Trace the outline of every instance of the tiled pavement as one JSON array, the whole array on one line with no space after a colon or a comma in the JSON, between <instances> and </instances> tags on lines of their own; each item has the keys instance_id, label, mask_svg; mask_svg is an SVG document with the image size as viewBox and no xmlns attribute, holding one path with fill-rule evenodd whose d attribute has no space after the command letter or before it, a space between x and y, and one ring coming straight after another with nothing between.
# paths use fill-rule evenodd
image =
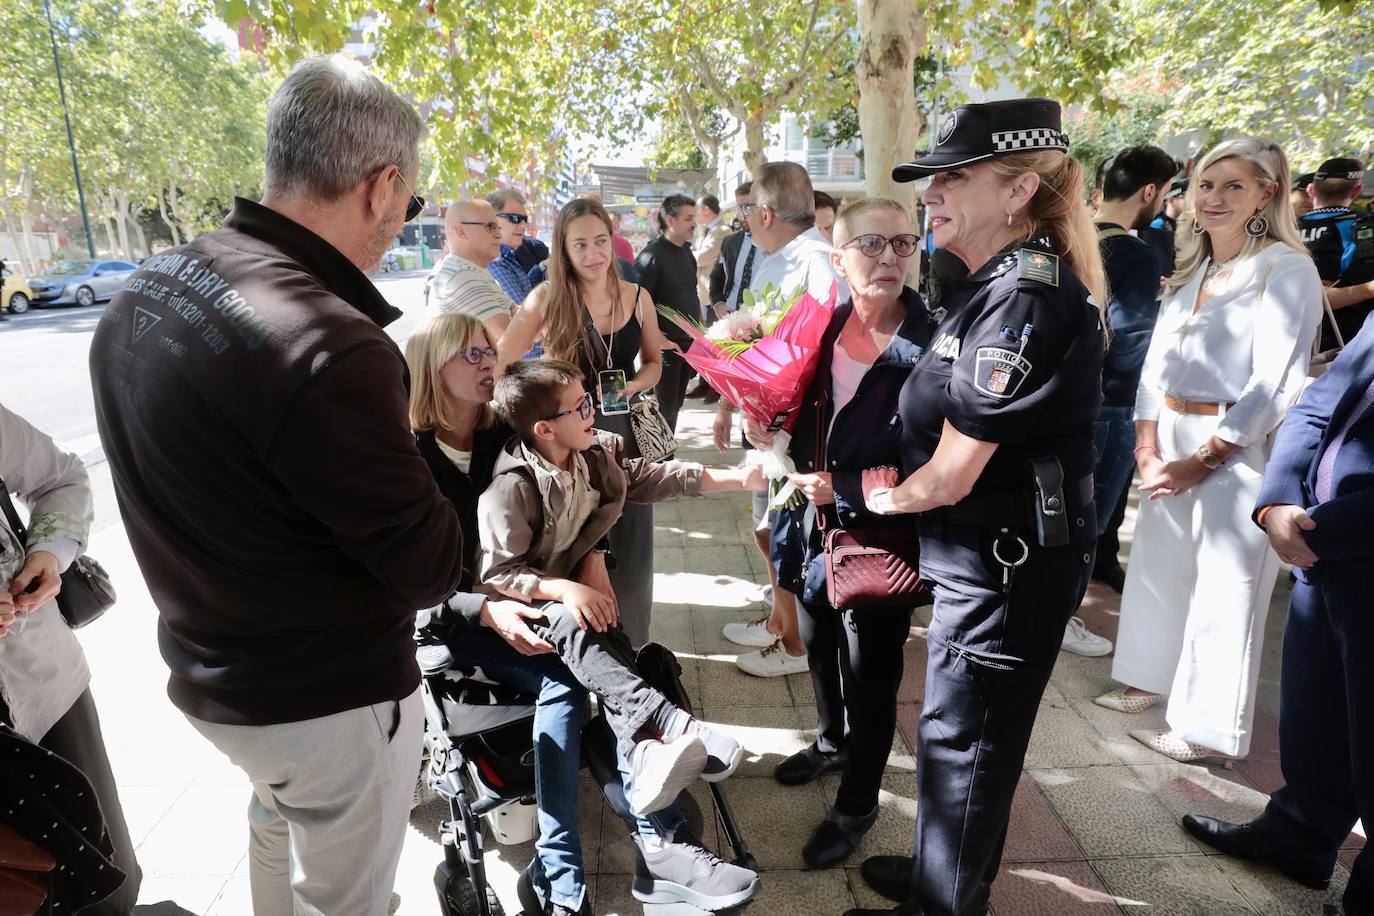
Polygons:
<instances>
[{"instance_id":1,"label":"tiled pavement","mask_svg":"<svg viewBox=\"0 0 1374 916\"><path fill-rule=\"evenodd\" d=\"M1281 778L1277 763L1275 717L1279 651L1287 588L1284 580L1275 596L1262 673L1259 734L1250 758L1230 768L1175 764L1129 739L1128 729L1163 725L1159 708L1133 718L1096 707L1090 699L1110 686L1109 660L1062 655L1043 702L1014 808L1003 868L992 894L997 916L1074 916L1078 914L1316 914L1339 897L1359 836L1353 836L1329 892L1309 892L1272 871L1208 854L1181 830L1178 818L1189 810L1241 820L1255 815ZM924 685L925 645L918 626L907 643L899 732L885 779L881 818L847 868L811 873L800 868L800 849L834 793L834 782L788 789L771 780L771 767L807 742L816 717L808 675L764 680L742 675L732 663L734 648L719 636L723 623L758 616L757 583L765 581L764 561L752 544L746 499L733 494L659 505L656 512L654 636L680 654L687 688L704 717L739 734L749 752L741 770L724 786L746 838L764 868L763 890L747 913L836 916L853 905L879 904L858 875L857 864L868 853L909 851L914 817L914 729ZM99 534L91 550L116 574L123 600L117 610L80 634L95 672L95 694L145 877L142 902L168 901L146 913L249 914L245 812L249 794L243 776L192 730L164 697L165 669L156 651L153 610L118 526ZM582 835L596 914L639 914L643 908L628 893L634 856L627 835L588 781L583 784ZM438 913L431 876L441 854L434 833L441 809L431 800L413 815L396 884L402 916ZM517 912L514 877L531 855L530 846L504 847L492 843L486 856L493 885L510 912ZM725 463L709 444L710 414L691 401L682 418L683 456ZM1091 628L1111 637L1116 630L1117 596L1094 584L1082 613ZM706 840L719 849L721 839L711 827ZM699 788L693 794L705 808L710 796ZM656 916L668 916L672 908L650 907Z\"/></svg>"}]
</instances>

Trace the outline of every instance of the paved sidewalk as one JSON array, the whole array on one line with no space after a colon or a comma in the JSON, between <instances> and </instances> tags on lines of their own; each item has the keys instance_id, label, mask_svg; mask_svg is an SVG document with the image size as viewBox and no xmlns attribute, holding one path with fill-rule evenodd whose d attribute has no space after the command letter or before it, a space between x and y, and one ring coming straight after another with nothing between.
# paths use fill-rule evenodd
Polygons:
<instances>
[{"instance_id":1,"label":"paved sidewalk","mask_svg":"<svg viewBox=\"0 0 1374 916\"><path fill-rule=\"evenodd\" d=\"M1353 836L1329 892L1309 892L1272 871L1209 855L1180 829L1179 817L1190 811L1243 820L1261 811L1267 792L1280 784L1275 727L1278 663L1288 580L1282 576L1269 621L1262 680L1258 738L1250 758L1233 768L1176 764L1129 739L1128 729L1163 726L1161 709L1129 717L1092 705L1091 698L1110 687L1110 660L1062 655L1043 703L1016 801L1002 873L993 890L993 909L998 916L1060 916L1147 911L1160 914L1317 914L1338 898L1360 837ZM801 869L801 847L833 796L835 783L785 789L770 778L773 765L808 742L816 713L808 674L762 680L743 675L733 664L735 649L719 635L724 623L758 617L761 608L751 600L767 573L750 535L747 498L722 495L659 505L656 510L654 637L678 652L699 714L736 732L749 751L740 771L724 786L747 840L764 868L763 890L747 913L837 916L849 907L879 903L860 879L856 865L868 854L909 852L915 810L912 741L924 683L925 643L919 626L908 640L898 740L888 764L880 821L846 868L812 873ZM247 785L241 774L199 736L165 698L166 671L155 646L155 613L119 525L98 534L90 549L115 575L122 601L114 611L80 634L95 673L94 692L145 878L141 902L175 901L148 912L249 915L246 855ZM628 892L634 857L628 836L589 782L583 784L582 835L597 915L643 913ZM443 810L430 800L413 815L396 885L402 916L439 913L431 876L442 856L434 832ZM721 456L709 444L710 413L691 401L681 417L682 456L721 464L738 459L738 451ZM514 878L531 856L531 847L489 845L488 871L508 912L517 913ZM1114 637L1118 597L1095 583L1082 613L1091 629ZM706 842L721 848L713 827ZM703 807L710 795L693 791ZM676 911L652 906L655 916Z\"/></svg>"}]
</instances>

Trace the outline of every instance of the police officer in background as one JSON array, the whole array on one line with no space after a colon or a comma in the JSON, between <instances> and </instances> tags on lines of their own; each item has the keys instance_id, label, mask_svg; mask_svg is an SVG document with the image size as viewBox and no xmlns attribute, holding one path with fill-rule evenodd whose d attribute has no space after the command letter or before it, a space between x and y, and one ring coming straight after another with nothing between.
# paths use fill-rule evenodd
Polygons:
<instances>
[{"instance_id":1,"label":"police officer in background","mask_svg":"<svg viewBox=\"0 0 1374 916\"><path fill-rule=\"evenodd\" d=\"M1172 274L1176 255L1175 237L1177 232L1177 221L1182 212L1189 181L1187 177L1172 180L1169 190L1164 194L1164 209L1153 218L1147 228L1140 230L1138 237L1152 247L1158 256L1165 276Z\"/></svg>"},{"instance_id":2,"label":"police officer in background","mask_svg":"<svg viewBox=\"0 0 1374 916\"><path fill-rule=\"evenodd\" d=\"M1300 219L1313 209L1313 203L1307 189L1314 181L1315 173L1308 172L1297 175L1294 179L1290 194L1290 201L1293 206L1295 217Z\"/></svg>"},{"instance_id":3,"label":"police officer in background","mask_svg":"<svg viewBox=\"0 0 1374 916\"><path fill-rule=\"evenodd\" d=\"M1351 211L1351 205L1360 195L1363 184L1363 163L1353 158L1334 158L1326 161L1313 175L1306 190L1315 207L1300 218L1298 224L1301 236L1311 253L1323 283L1343 341L1351 341L1374 306L1374 221ZM1321 350L1328 350L1338 345L1326 319L1324 323Z\"/></svg>"},{"instance_id":4,"label":"police officer in background","mask_svg":"<svg viewBox=\"0 0 1374 916\"><path fill-rule=\"evenodd\" d=\"M937 247L958 255L972 272L955 286L930 348L920 356L899 397L904 481L885 471L865 471L865 504L876 513L915 513L923 576L934 590L925 701L918 727L915 857L879 856L865 860L861 873L872 888L902 904L890 912L942 916L983 915L999 864L1014 793L1040 701L1057 655L1065 625L1087 588L1095 546L1093 423L1099 412L1106 333L1100 304L1106 301L1104 272L1094 226L1082 201L1083 170L1067 153L1059 105L1045 98L964 105L943 123L932 154L893 170L896 181L932 176L925 198ZM889 911L856 909L849 916Z\"/></svg>"}]
</instances>

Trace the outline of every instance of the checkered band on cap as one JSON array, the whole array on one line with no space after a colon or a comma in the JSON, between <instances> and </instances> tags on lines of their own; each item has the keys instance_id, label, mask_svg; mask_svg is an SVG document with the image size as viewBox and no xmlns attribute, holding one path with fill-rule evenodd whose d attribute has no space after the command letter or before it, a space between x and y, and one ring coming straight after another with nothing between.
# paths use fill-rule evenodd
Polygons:
<instances>
[{"instance_id":1,"label":"checkered band on cap","mask_svg":"<svg viewBox=\"0 0 1374 916\"><path fill-rule=\"evenodd\" d=\"M1069 145L1067 134L1052 128L1031 128L1025 129L992 133L991 137L995 152L1036 149L1050 149L1067 150Z\"/></svg>"}]
</instances>

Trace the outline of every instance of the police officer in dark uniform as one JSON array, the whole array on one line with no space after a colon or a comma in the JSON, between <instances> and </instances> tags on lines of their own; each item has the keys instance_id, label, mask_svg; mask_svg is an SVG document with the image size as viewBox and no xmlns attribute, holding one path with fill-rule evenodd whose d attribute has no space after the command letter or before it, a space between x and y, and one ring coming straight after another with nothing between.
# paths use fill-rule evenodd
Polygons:
<instances>
[{"instance_id":1,"label":"police officer in dark uniform","mask_svg":"<svg viewBox=\"0 0 1374 916\"><path fill-rule=\"evenodd\" d=\"M1328 298L1343 342L1351 340L1374 308L1374 221L1352 211L1350 206L1361 192L1364 167L1358 159L1334 158L1325 161L1313 176L1307 190L1315 208L1298 219L1299 232L1312 255L1323 284L1329 287ZM1328 350L1339 344L1326 319L1324 323L1321 350Z\"/></svg>"},{"instance_id":2,"label":"police officer in dark uniform","mask_svg":"<svg viewBox=\"0 0 1374 916\"><path fill-rule=\"evenodd\" d=\"M957 254L972 271L952 291L945 314L903 388L900 400L904 481L870 470L864 477L865 503L872 511L915 514L922 574L935 593L924 706L917 730L918 799L914 857L874 856L863 863L863 877L874 889L902 904L890 912L944 916L983 915L999 864L1011 806L1038 707L1059 650L1064 627L1086 590L1095 550L1092 428L1101 403L1101 375L1106 339L1100 307L1105 285L1096 234L1082 200L1082 169L1068 157L1059 104L1044 98L961 106L943 124L933 154L895 169L897 181L933 176L925 195L937 246ZM858 909L849 916L887 911Z\"/></svg>"}]
</instances>

